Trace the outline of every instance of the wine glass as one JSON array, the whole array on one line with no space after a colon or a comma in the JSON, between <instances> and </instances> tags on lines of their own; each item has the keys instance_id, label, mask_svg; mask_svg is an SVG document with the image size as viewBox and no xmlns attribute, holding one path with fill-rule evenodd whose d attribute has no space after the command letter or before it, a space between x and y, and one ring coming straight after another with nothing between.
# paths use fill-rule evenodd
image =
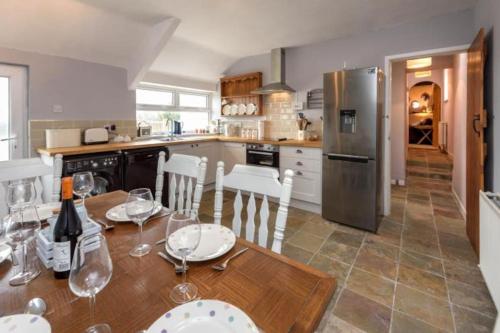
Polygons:
<instances>
[{"instance_id":1,"label":"wine glass","mask_svg":"<svg viewBox=\"0 0 500 333\"><path fill-rule=\"evenodd\" d=\"M88 297L90 305L91 323L95 325L86 328L85 332L90 333L111 333L111 329L109 325L104 323L100 324L95 324L95 308L96 296L109 282L112 276L113 268L105 237L98 232L97 234L89 235L80 239L76 245L71 266L69 281L70 290L76 295L80 297Z\"/></svg>"},{"instance_id":2,"label":"wine glass","mask_svg":"<svg viewBox=\"0 0 500 333\"><path fill-rule=\"evenodd\" d=\"M125 204L126 214L133 222L139 225L140 232L139 233L139 242L128 254L135 257L140 257L146 255L151 251L152 247L150 244L142 243L142 234L144 221L151 216L154 208L154 198L149 188L140 188L129 191L127 200Z\"/></svg>"},{"instance_id":3,"label":"wine glass","mask_svg":"<svg viewBox=\"0 0 500 333\"><path fill-rule=\"evenodd\" d=\"M36 195L36 191L33 182L24 181L8 184L7 197L7 201L10 208L10 213L5 228L5 236L7 243L11 245L14 251L18 245L22 245L23 263L22 271L12 277L9 281L10 285L17 286L26 284L38 276L41 272L37 269L29 270L28 265L28 245L30 241L34 239L37 233L40 229L41 225L34 203ZM32 209L27 210L28 207Z\"/></svg>"},{"instance_id":4,"label":"wine glass","mask_svg":"<svg viewBox=\"0 0 500 333\"><path fill-rule=\"evenodd\" d=\"M82 204L85 208L85 197L90 195L91 192L94 188L94 180L93 176L91 172L79 172L72 175L73 180L73 193L82 199Z\"/></svg>"},{"instance_id":5,"label":"wine glass","mask_svg":"<svg viewBox=\"0 0 500 333\"><path fill-rule=\"evenodd\" d=\"M169 218L166 230L166 248L178 256L182 258L183 272L183 282L175 286L170 293L170 297L175 303L182 304L193 300L197 297L198 288L193 284L186 281L186 259L188 255L194 252L200 243L201 235L201 227L200 222L196 214L186 215L177 212L172 214Z\"/></svg>"}]
</instances>

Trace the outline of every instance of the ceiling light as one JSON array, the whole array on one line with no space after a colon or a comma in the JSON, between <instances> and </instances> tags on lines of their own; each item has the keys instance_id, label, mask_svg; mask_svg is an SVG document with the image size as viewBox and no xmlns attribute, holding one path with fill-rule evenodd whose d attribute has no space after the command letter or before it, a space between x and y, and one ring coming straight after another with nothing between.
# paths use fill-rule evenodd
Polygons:
<instances>
[{"instance_id":1,"label":"ceiling light","mask_svg":"<svg viewBox=\"0 0 500 333\"><path fill-rule=\"evenodd\" d=\"M426 58L424 58L407 60L407 69L417 69L424 68L428 67L432 65L432 58L430 57Z\"/></svg>"},{"instance_id":2,"label":"ceiling light","mask_svg":"<svg viewBox=\"0 0 500 333\"><path fill-rule=\"evenodd\" d=\"M415 78L421 78L430 77L432 75L432 71L417 71L419 72L415 72Z\"/></svg>"}]
</instances>

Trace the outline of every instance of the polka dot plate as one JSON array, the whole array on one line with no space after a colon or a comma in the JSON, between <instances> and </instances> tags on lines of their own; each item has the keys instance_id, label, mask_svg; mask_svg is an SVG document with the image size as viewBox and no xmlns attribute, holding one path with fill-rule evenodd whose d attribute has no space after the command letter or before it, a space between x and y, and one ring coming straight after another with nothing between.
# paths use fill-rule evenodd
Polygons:
<instances>
[{"instance_id":1,"label":"polka dot plate","mask_svg":"<svg viewBox=\"0 0 500 333\"><path fill-rule=\"evenodd\" d=\"M47 320L40 316L27 314L18 314L16 315L6 316L0 318L0 332L5 333L51 333L51 329L50 325Z\"/></svg>"},{"instance_id":2,"label":"polka dot plate","mask_svg":"<svg viewBox=\"0 0 500 333\"><path fill-rule=\"evenodd\" d=\"M251 319L240 309L228 303L216 300L200 300L181 305L171 310L159 318L147 331L147 333L208 333L259 333L258 329Z\"/></svg>"}]
</instances>

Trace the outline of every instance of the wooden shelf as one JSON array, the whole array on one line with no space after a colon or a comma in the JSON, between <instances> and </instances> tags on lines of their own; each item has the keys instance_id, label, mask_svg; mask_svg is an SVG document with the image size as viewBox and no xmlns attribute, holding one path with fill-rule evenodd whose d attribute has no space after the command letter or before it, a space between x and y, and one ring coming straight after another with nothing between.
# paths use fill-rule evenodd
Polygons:
<instances>
[{"instance_id":1,"label":"wooden shelf","mask_svg":"<svg viewBox=\"0 0 500 333\"><path fill-rule=\"evenodd\" d=\"M252 91L262 87L262 72L253 72L251 73L242 74L234 76L225 77L220 80L221 88L221 98L229 101L229 104L245 104L254 103L258 108L256 115L243 115L246 116L261 116L262 114L263 101L262 95L251 94ZM221 115L224 116L221 110ZM232 116L237 117L238 115Z\"/></svg>"},{"instance_id":2,"label":"wooden shelf","mask_svg":"<svg viewBox=\"0 0 500 333\"><path fill-rule=\"evenodd\" d=\"M255 94L249 94L245 95L235 95L223 96L220 98L224 99L241 98L260 97L259 96L261 95Z\"/></svg>"}]
</instances>

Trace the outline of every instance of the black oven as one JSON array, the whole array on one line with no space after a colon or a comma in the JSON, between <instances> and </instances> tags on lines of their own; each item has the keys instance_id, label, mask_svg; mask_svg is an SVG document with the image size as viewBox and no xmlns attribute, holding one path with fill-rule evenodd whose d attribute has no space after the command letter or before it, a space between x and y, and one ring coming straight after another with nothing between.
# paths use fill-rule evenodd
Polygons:
<instances>
[{"instance_id":1,"label":"black oven","mask_svg":"<svg viewBox=\"0 0 500 333\"><path fill-rule=\"evenodd\" d=\"M279 168L279 146L275 145L267 144L246 144L246 161L247 165L266 166L268 167Z\"/></svg>"}]
</instances>

